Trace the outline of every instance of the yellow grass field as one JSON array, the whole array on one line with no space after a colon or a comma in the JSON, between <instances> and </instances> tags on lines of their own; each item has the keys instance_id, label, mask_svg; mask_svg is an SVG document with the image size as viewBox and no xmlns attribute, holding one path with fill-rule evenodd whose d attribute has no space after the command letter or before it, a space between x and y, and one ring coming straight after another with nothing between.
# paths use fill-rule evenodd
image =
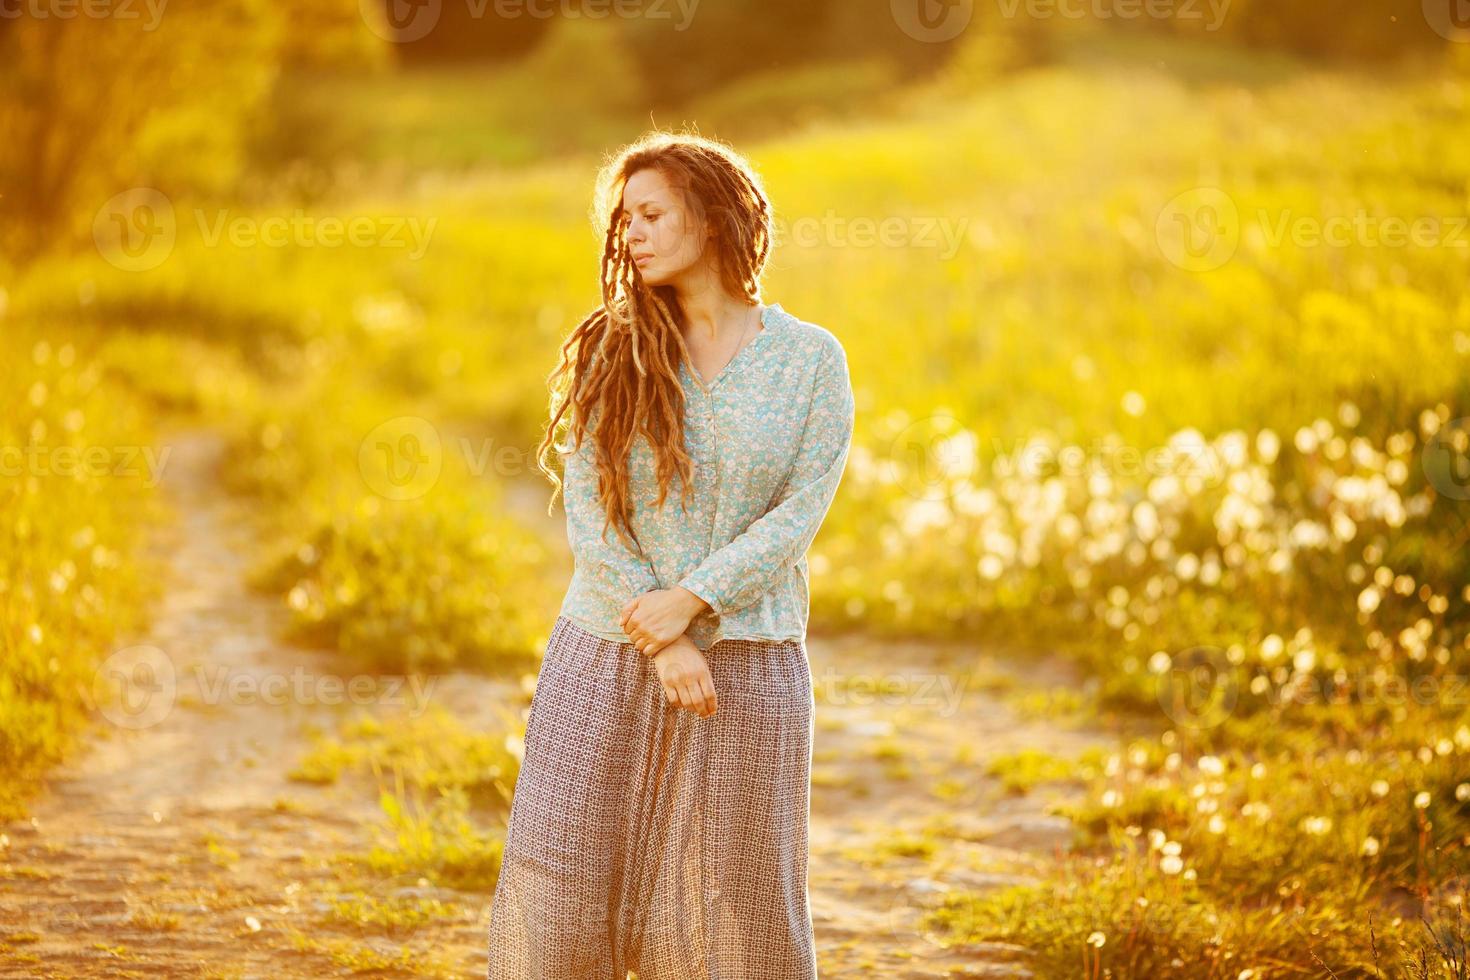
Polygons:
<instances>
[{"instance_id":1,"label":"yellow grass field","mask_svg":"<svg viewBox=\"0 0 1470 980\"><path fill-rule=\"evenodd\" d=\"M1470 45L1391 68L1325 64L1178 38L1076 34L1044 62L997 71L982 44L934 74L900 82L858 63L724 90L665 123L738 134L774 202L778 234L763 298L836 333L847 349L858 406L854 450L840 492L812 550L811 658L817 699L810 884L823 977L1469 978L1465 900L1470 891L1470 65ZM538 661L571 571L560 512L533 461L559 341L597 302L598 237L586 217L599 156L649 125L647 112L530 119L514 100L558 60L506 69L420 68L394 75L323 71L296 80L300 110L335 106L357 163L321 194L103 187L78 226L82 243L0 266L0 976L467 976L484 974L483 934ZM786 118L803 93L826 110Z\"/></svg>"}]
</instances>

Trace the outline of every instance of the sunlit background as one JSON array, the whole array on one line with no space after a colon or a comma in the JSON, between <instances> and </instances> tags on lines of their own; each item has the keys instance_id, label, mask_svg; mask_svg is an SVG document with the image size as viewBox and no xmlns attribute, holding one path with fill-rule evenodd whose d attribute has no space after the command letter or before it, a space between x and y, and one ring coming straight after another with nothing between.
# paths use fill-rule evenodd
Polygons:
<instances>
[{"instance_id":1,"label":"sunlit background","mask_svg":"<svg viewBox=\"0 0 1470 980\"><path fill-rule=\"evenodd\" d=\"M562 513L533 462L560 340L600 299L591 182L604 156L652 127L727 139L760 170L778 232L762 298L835 333L847 349L857 402L855 446L836 502L813 547L810 654L817 705L809 883L823 977L1468 978L1464 901L1470 884L1470 15L1466 0L607 0L178 0L0 0L0 819L0 976L483 976L487 917L537 664L570 576Z\"/></svg>"}]
</instances>

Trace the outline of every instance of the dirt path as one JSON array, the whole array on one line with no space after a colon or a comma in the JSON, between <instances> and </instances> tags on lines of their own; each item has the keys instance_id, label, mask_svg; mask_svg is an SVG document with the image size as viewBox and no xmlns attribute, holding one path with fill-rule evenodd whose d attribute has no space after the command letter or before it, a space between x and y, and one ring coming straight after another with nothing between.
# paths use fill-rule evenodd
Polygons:
<instances>
[{"instance_id":1,"label":"dirt path","mask_svg":"<svg viewBox=\"0 0 1470 980\"><path fill-rule=\"evenodd\" d=\"M1047 812L1047 802L1067 796L1061 788L1013 796L986 770L989 759L1025 749L1046 750L1068 758L1105 741L1096 733L1073 731L1020 717L995 688L1061 683L1059 667L1034 667L1023 682L1015 668L961 648L850 639L809 644L818 704L812 795L810 891L824 977L1028 977L1026 950L1000 943L976 943L946 951L920 928L921 913L951 891L980 891L1034 881L1057 849L1067 849L1071 825Z\"/></svg>"},{"instance_id":2,"label":"dirt path","mask_svg":"<svg viewBox=\"0 0 1470 980\"><path fill-rule=\"evenodd\" d=\"M332 731L350 712L398 712L432 700L481 725L518 698L514 683L461 674L418 690L387 679L343 678L332 656L281 642L286 610L245 587L245 561L252 547L243 505L222 492L213 473L223 444L208 432L174 438L164 480L178 519L155 543L168 557L171 573L149 637L110 660L103 670L123 679L129 697L33 808L33 819L0 829L0 977L306 977L358 975L401 954L404 940L434 950L435 961L415 963L416 973L483 976L488 896L393 881L391 888L442 901L449 911L405 936L357 927L331 914L344 887L333 857L365 849L381 816L371 791L356 782L317 788L288 778L317 730ZM1019 719L986 681L1008 670L968 652L927 645L812 639L810 649L818 706L812 817L811 895L823 977L1025 976L1024 952L988 944L945 953L918 930L919 908L953 887L991 887L1026 878L1068 834L1036 794L1008 798L983 768L986 758L1027 746L1072 754L1101 737ZM905 694L871 688L893 674L910 688ZM408 968L388 968L375 975L414 975Z\"/></svg>"}]
</instances>

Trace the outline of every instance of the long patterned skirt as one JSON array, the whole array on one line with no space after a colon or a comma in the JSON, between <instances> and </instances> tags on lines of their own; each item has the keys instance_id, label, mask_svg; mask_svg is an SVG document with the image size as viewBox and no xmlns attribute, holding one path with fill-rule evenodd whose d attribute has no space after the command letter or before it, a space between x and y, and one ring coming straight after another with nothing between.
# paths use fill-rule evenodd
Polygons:
<instances>
[{"instance_id":1,"label":"long patterned skirt","mask_svg":"<svg viewBox=\"0 0 1470 980\"><path fill-rule=\"evenodd\" d=\"M631 970L639 980L806 980L817 976L807 885L809 798L814 702L807 650L800 641L719 640L706 653L717 696L717 712L708 719L668 704L652 663L632 645L600 638L559 616L550 636L527 722L524 758L513 796L501 869L490 912L489 980L625 980Z\"/></svg>"}]
</instances>

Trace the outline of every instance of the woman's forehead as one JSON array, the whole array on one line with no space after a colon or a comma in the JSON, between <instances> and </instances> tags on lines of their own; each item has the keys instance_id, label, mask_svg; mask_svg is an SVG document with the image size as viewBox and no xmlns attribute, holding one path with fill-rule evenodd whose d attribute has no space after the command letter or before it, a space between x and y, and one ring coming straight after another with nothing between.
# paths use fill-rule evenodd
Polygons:
<instances>
[{"instance_id":1,"label":"woman's forehead","mask_svg":"<svg viewBox=\"0 0 1470 980\"><path fill-rule=\"evenodd\" d=\"M656 169L648 168L636 172L628 178L623 190L624 207L630 210L647 203L672 203L674 199L671 186L663 174Z\"/></svg>"}]
</instances>

